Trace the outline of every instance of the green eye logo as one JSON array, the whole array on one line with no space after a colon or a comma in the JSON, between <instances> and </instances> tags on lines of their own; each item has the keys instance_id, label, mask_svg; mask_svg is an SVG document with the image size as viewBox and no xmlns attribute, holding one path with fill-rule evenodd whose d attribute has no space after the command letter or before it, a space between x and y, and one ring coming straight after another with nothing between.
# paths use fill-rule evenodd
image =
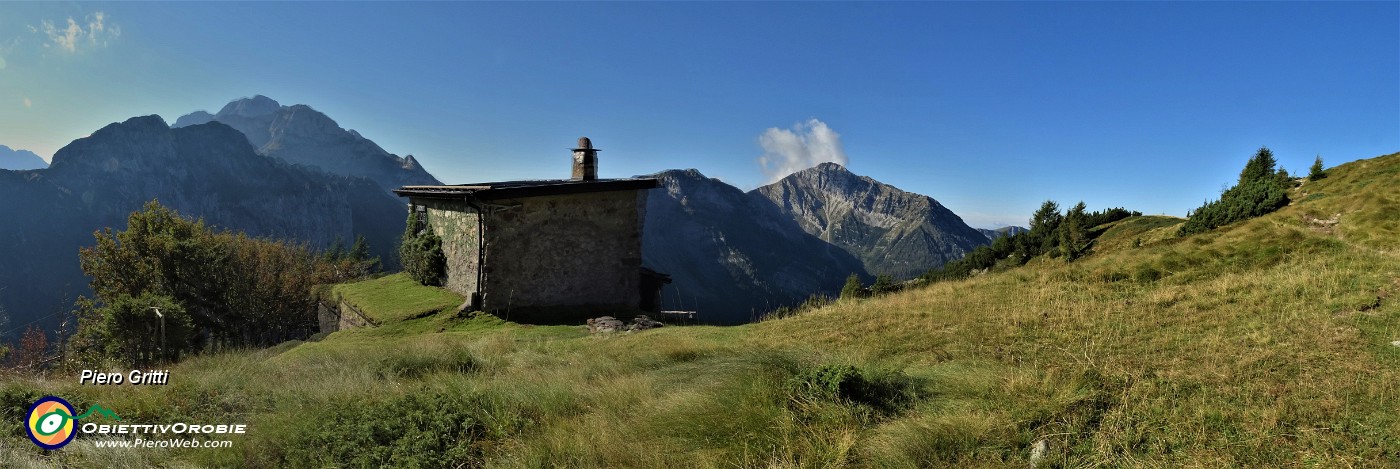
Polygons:
<instances>
[{"instance_id":1,"label":"green eye logo","mask_svg":"<svg viewBox=\"0 0 1400 469\"><path fill-rule=\"evenodd\" d=\"M35 402L28 413L26 429L31 440L39 447L50 450L61 448L70 442L75 435L73 416L75 412L72 406L64 399L52 396L46 396Z\"/></svg>"},{"instance_id":2,"label":"green eye logo","mask_svg":"<svg viewBox=\"0 0 1400 469\"><path fill-rule=\"evenodd\" d=\"M60 448L71 442L76 434L75 428L75 421L88 416L95 412L120 420L120 417L108 410L97 405L92 406L88 412L75 416L75 411L72 405L64 399L53 396L46 396L36 401L31 407L26 418L26 430L30 439L38 446L48 450L52 450Z\"/></svg>"}]
</instances>

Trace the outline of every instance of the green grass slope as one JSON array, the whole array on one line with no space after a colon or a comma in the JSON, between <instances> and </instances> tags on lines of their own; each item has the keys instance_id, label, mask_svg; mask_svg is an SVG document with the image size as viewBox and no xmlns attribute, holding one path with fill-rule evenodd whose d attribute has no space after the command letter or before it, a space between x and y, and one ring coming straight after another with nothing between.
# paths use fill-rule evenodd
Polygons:
<instances>
[{"instance_id":1,"label":"green grass slope","mask_svg":"<svg viewBox=\"0 0 1400 469\"><path fill-rule=\"evenodd\" d=\"M1400 153L1343 165L1293 191L1294 203L1272 214L1187 238L1171 237L1181 219L1140 216L1105 226L1092 255L1072 264L1040 258L1023 267L862 301L844 301L787 318L739 327L669 327L632 334L589 336L579 327L518 325L484 315L457 315L453 304L369 293L358 303L385 316L381 327L337 332L318 342L284 344L273 349L200 356L174 367L169 387L78 387L75 373L55 373L46 378L8 378L0 388L0 458L12 466L354 467L1028 467L1033 460L1044 467L1359 467L1396 465L1400 458L1400 348L1389 343L1400 338L1400 216ZM64 449L44 454L25 439L18 420L31 401L42 394L60 395L82 408L98 402L131 422L207 421L248 423L250 429L227 449L99 449L85 435Z\"/></svg>"},{"instance_id":2,"label":"green grass slope","mask_svg":"<svg viewBox=\"0 0 1400 469\"><path fill-rule=\"evenodd\" d=\"M366 315L377 324L399 321L419 317L461 305L464 301L462 297L448 290L420 285L403 272L379 278L351 283L336 285L330 288L331 299L338 299L349 304Z\"/></svg>"}]
</instances>

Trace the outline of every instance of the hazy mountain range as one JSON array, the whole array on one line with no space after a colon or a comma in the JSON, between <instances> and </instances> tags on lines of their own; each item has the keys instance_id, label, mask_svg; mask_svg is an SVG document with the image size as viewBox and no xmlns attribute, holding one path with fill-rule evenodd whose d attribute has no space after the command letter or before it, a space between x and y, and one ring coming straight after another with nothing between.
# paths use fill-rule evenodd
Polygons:
<instances>
[{"instance_id":1,"label":"hazy mountain range","mask_svg":"<svg viewBox=\"0 0 1400 469\"><path fill-rule=\"evenodd\" d=\"M0 145L0 169L9 170L21 170L40 169L48 167L47 163L35 153L25 150L16 150L4 145Z\"/></svg>"},{"instance_id":2,"label":"hazy mountain range","mask_svg":"<svg viewBox=\"0 0 1400 469\"><path fill-rule=\"evenodd\" d=\"M372 180L392 196L391 190L404 185L436 185L441 183L418 164L412 156L400 157L386 151L354 130L343 129L331 118L305 105L284 106L272 99L259 95L227 103L217 114L199 111L179 117L171 127L182 127L216 121L232 127L245 135L258 154L316 168L331 174L366 178Z\"/></svg>"},{"instance_id":3,"label":"hazy mountain range","mask_svg":"<svg viewBox=\"0 0 1400 469\"><path fill-rule=\"evenodd\" d=\"M299 241L319 249L339 240L348 244L358 235L366 236L372 251L392 267L405 216L403 202L386 191L384 184L438 182L409 159L393 156L306 106L283 107L270 100L254 98L230 102L215 120L170 127L158 116L138 117L110 125L57 151L50 168L27 171L0 170L0 211L6 219L0 226L0 306L10 315L10 330L38 318L42 327L52 329L60 320L54 313L64 310L76 295L87 293L87 280L77 264L78 248L93 244L93 232L107 226L124 230L127 215L152 199L218 227L246 232L250 235ZM270 138L259 148L248 135L217 120L225 118L245 124L267 119Z\"/></svg>"},{"instance_id":4,"label":"hazy mountain range","mask_svg":"<svg viewBox=\"0 0 1400 469\"><path fill-rule=\"evenodd\" d=\"M202 111L182 116L170 127L158 116L138 117L110 125L57 151L51 167L24 171L0 170L0 211L7 219L0 226L0 305L11 315L9 330L39 318L41 327L52 329L75 296L87 293L87 281L77 265L78 248L93 245L93 232L105 227L124 229L127 215L152 199L211 224L257 236L296 240L318 249L362 234L391 268L405 216L403 201L387 192L402 185L441 183L409 157L394 156L354 131L341 128L331 118L305 105L284 106L269 98L258 96L233 101L213 115ZM706 321L741 323L781 306L793 305L813 294L834 295L852 272L868 281L879 273L906 279L954 259L991 240L930 197L904 191L852 173L837 164L822 164L747 193L690 169L657 173L664 185L649 196L643 251L645 265L673 277L663 296L666 309L699 310Z\"/></svg>"},{"instance_id":5,"label":"hazy mountain range","mask_svg":"<svg viewBox=\"0 0 1400 469\"><path fill-rule=\"evenodd\" d=\"M991 240L994 240L1001 237L1012 236L1023 233L1028 232L1028 228L1017 226L1007 226L994 229L984 229L980 228L976 229Z\"/></svg>"}]
</instances>

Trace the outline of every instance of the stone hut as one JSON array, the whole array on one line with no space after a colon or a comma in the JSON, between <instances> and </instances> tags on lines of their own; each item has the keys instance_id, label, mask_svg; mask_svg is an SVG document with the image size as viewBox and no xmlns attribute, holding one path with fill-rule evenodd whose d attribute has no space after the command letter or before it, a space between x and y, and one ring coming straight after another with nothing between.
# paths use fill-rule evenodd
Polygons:
<instances>
[{"instance_id":1,"label":"stone hut","mask_svg":"<svg viewBox=\"0 0 1400 469\"><path fill-rule=\"evenodd\" d=\"M660 185L653 178L597 179L597 151L588 138L580 138L572 153L572 178L564 180L511 181L439 186L404 186L393 192L409 199L409 208L427 228L443 239L443 250L447 260L445 287L470 298L470 306L514 321L540 323L578 323L598 315L626 316L640 312L659 310L659 290L669 277L642 267L642 232L648 191Z\"/></svg>"}]
</instances>

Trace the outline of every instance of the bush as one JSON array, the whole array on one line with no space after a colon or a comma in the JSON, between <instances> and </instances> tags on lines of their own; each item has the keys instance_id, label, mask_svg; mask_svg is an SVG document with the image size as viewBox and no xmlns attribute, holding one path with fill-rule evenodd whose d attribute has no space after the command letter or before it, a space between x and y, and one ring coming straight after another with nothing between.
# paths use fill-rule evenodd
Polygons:
<instances>
[{"instance_id":1,"label":"bush","mask_svg":"<svg viewBox=\"0 0 1400 469\"><path fill-rule=\"evenodd\" d=\"M761 316L760 321L779 319L794 316L809 311L815 310L833 303L833 299L821 294L813 294L797 306L783 306L776 309Z\"/></svg>"},{"instance_id":2,"label":"bush","mask_svg":"<svg viewBox=\"0 0 1400 469\"><path fill-rule=\"evenodd\" d=\"M19 380L15 380L6 383L0 389L0 435L6 436L23 440L26 434L25 429L25 418L31 405L47 393L34 388L29 387L30 385Z\"/></svg>"},{"instance_id":3,"label":"bush","mask_svg":"<svg viewBox=\"0 0 1400 469\"><path fill-rule=\"evenodd\" d=\"M94 234L96 244L79 251L80 268L88 275L95 300L82 299L78 307L87 313L79 319L77 353L87 353L106 346L94 337L110 336L104 325L113 325L105 315L111 313L149 314L148 306L162 306L162 310L187 311L194 328L192 349L219 346L269 345L311 335L317 328L313 285L337 283L366 274L366 265L350 261L328 262L313 254L306 245L248 237L244 234L212 229L201 220L189 219L153 200L127 218L127 228L121 232L108 228ZM116 304L137 300L135 304L113 309Z\"/></svg>"},{"instance_id":4,"label":"bush","mask_svg":"<svg viewBox=\"0 0 1400 469\"><path fill-rule=\"evenodd\" d=\"M106 356L118 358L139 367L161 362L178 361L182 353L193 350L194 324L192 319L182 306L169 296L148 292L136 297L123 294L111 300L96 313L102 322L100 343L105 344ZM159 308L159 317L154 308Z\"/></svg>"},{"instance_id":5,"label":"bush","mask_svg":"<svg viewBox=\"0 0 1400 469\"><path fill-rule=\"evenodd\" d=\"M917 397L917 384L915 380L900 372L872 373L863 371L851 365L824 365L805 370L792 378L790 385L795 398L802 399L833 400L865 406L885 415L892 415L909 406Z\"/></svg>"},{"instance_id":6,"label":"bush","mask_svg":"<svg viewBox=\"0 0 1400 469\"><path fill-rule=\"evenodd\" d=\"M430 353L422 351L410 350L391 352L381 357L376 367L377 374L382 378L394 378L407 379L416 378L437 372L456 373L469 373L482 367L480 361L467 350L458 348L444 353Z\"/></svg>"},{"instance_id":7,"label":"bush","mask_svg":"<svg viewBox=\"0 0 1400 469\"><path fill-rule=\"evenodd\" d=\"M1133 276L1134 280L1139 283L1150 283L1159 280L1162 276L1162 272L1154 267L1150 264L1141 264L1135 269Z\"/></svg>"},{"instance_id":8,"label":"bush","mask_svg":"<svg viewBox=\"0 0 1400 469\"><path fill-rule=\"evenodd\" d=\"M1225 191L1219 200L1206 202L1203 206L1191 212L1187 220L1182 226L1179 233L1185 235L1203 232L1228 224L1269 213L1288 204L1287 189L1290 183L1285 173L1273 171L1274 160L1270 151L1266 148L1260 148L1241 173L1239 183Z\"/></svg>"},{"instance_id":9,"label":"bush","mask_svg":"<svg viewBox=\"0 0 1400 469\"><path fill-rule=\"evenodd\" d=\"M870 288L872 295L881 295L896 292L900 289L900 285L894 281L893 277L888 274L879 274Z\"/></svg>"},{"instance_id":10,"label":"bush","mask_svg":"<svg viewBox=\"0 0 1400 469\"><path fill-rule=\"evenodd\" d=\"M1285 187L1272 180L1260 180L1233 187L1225 192L1219 200L1209 201L1201 207L1193 211L1180 230L1180 234L1184 235L1204 232L1222 226L1269 213L1289 204Z\"/></svg>"},{"instance_id":11,"label":"bush","mask_svg":"<svg viewBox=\"0 0 1400 469\"><path fill-rule=\"evenodd\" d=\"M1031 218L1029 231L1010 236L999 237L990 244L977 247L962 258L926 272L920 278L926 281L940 281L966 278L977 272L987 271L998 265L1020 266L1037 256L1047 253L1053 257L1064 255L1071 261L1086 254L1095 238L1103 233L1090 228L1134 216L1142 216L1141 212L1128 210L1118 207L1086 214L1082 202L1073 207L1068 215L1060 215L1058 203L1046 200Z\"/></svg>"},{"instance_id":12,"label":"bush","mask_svg":"<svg viewBox=\"0 0 1400 469\"><path fill-rule=\"evenodd\" d=\"M483 463L483 441L493 436L478 414L488 407L480 396L441 392L413 392L380 402L357 399L338 399L319 409L308 409L293 421L283 422L270 432L283 434L272 437L271 442L279 450L259 456L275 458L270 466L295 467L456 467L480 467Z\"/></svg>"},{"instance_id":13,"label":"bush","mask_svg":"<svg viewBox=\"0 0 1400 469\"><path fill-rule=\"evenodd\" d=\"M410 211L405 231L400 248L400 255L404 271L419 284L437 286L442 285L446 272L446 260L442 248L442 241L430 228L422 225L418 220L415 213Z\"/></svg>"}]
</instances>

